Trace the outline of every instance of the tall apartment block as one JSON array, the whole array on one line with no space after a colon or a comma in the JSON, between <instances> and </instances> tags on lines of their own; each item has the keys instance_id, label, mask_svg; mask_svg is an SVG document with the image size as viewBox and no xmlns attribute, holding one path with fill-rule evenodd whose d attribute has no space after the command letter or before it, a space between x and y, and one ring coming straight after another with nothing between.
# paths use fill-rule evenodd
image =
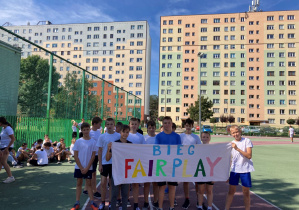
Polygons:
<instances>
[{"instance_id":1,"label":"tall apartment block","mask_svg":"<svg viewBox=\"0 0 299 210\"><path fill-rule=\"evenodd\" d=\"M136 95L142 99L141 112L142 119L145 119L149 112L150 76L151 68L150 64L151 58L151 40L149 30L149 25L147 21L117 22L94 23L74 24L67 24L55 25L46 20L45 24L39 25L7 26L6 28L19 35L49 50L96 75L129 92ZM61 83L68 72L76 74L76 72L72 72L60 62L54 60L54 64L61 78ZM40 50L33 46L24 44L22 47L22 57L24 58ZM128 105L133 107L134 101L130 99ZM135 106L139 108L139 100ZM93 94L102 94L99 91Z\"/></svg>"},{"instance_id":2,"label":"tall apartment block","mask_svg":"<svg viewBox=\"0 0 299 210\"><path fill-rule=\"evenodd\" d=\"M200 90L202 96L212 99L214 116L218 122L221 115L227 116L232 115L235 119L235 123L241 125L258 125L265 123L275 126L286 126L289 118L298 119L299 104L299 95L298 91L299 79L298 61L299 63L299 10L294 11L281 11L261 12L255 11L242 13L172 16L161 16L160 58L159 93L159 116L171 116L174 122L180 125L189 117L187 110L198 98ZM203 53L202 57L198 57L199 52Z\"/></svg>"}]
</instances>

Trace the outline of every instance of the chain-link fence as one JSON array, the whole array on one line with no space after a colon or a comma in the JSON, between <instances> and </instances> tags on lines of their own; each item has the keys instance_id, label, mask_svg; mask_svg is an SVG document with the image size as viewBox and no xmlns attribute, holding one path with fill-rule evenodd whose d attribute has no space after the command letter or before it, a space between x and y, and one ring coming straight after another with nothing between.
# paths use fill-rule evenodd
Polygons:
<instances>
[{"instance_id":1,"label":"chain-link fence","mask_svg":"<svg viewBox=\"0 0 299 210\"><path fill-rule=\"evenodd\" d=\"M141 99L129 92L103 79L81 67L82 63L74 63L70 62L70 51L64 49L64 43L58 44L57 51L50 51L40 45L46 46L55 44L51 43L39 43L38 40L28 40L11 31L3 27L0 27L0 39L2 46L0 44L0 56L9 62L15 62L6 52L7 49L2 45L11 46L17 51L21 51L22 59L20 63L20 69L11 69L11 71L20 71L19 80L11 83L8 89L3 88L0 94L1 101L0 106L0 115L6 117L8 121L12 123L18 144L25 142L31 144L47 133L52 141L59 141L60 138L64 138L69 146L72 136L72 120L79 122L83 118L89 123L94 116L100 116L103 120L103 128L105 120L110 117L116 120L127 124L129 119L133 117L141 118ZM4 92L11 88L18 89L18 95L14 96L17 101L17 109L14 115L7 115L4 106L6 98L1 97ZM81 57L84 51L78 51L76 56ZM74 51L79 47L73 47ZM11 75L5 75L7 78Z\"/></svg>"}]
</instances>

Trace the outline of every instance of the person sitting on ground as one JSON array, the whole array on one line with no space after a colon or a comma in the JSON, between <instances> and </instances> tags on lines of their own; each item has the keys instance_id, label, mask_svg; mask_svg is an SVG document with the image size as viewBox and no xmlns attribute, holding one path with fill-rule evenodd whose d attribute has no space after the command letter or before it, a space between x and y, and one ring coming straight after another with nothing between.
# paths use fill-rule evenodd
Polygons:
<instances>
[{"instance_id":1,"label":"person sitting on ground","mask_svg":"<svg viewBox=\"0 0 299 210\"><path fill-rule=\"evenodd\" d=\"M29 166L33 165L34 166L44 166L48 165L48 159L46 151L39 145L37 146L36 147L36 151L32 157L33 158L28 159L27 164Z\"/></svg>"},{"instance_id":2,"label":"person sitting on ground","mask_svg":"<svg viewBox=\"0 0 299 210\"><path fill-rule=\"evenodd\" d=\"M69 163L71 163L70 156L72 155L71 152L68 151L65 146L64 140L65 139L61 138L59 144L58 142L56 152L55 156L56 156L58 160L57 164L61 164L61 161L65 160L67 158Z\"/></svg>"},{"instance_id":3,"label":"person sitting on ground","mask_svg":"<svg viewBox=\"0 0 299 210\"><path fill-rule=\"evenodd\" d=\"M52 143L52 139L51 141L48 135L49 134L45 134L43 144L47 142L48 142Z\"/></svg>"},{"instance_id":4,"label":"person sitting on ground","mask_svg":"<svg viewBox=\"0 0 299 210\"><path fill-rule=\"evenodd\" d=\"M72 155L73 158L74 156L74 150L73 150L75 142L76 142L76 138L74 138L71 140L70 151Z\"/></svg>"},{"instance_id":5,"label":"person sitting on ground","mask_svg":"<svg viewBox=\"0 0 299 210\"><path fill-rule=\"evenodd\" d=\"M18 161L18 164L21 165L21 162L24 161L28 160L30 157L29 158L30 153L29 149L27 147L27 143L23 143L22 145L17 151L16 157Z\"/></svg>"},{"instance_id":6,"label":"person sitting on ground","mask_svg":"<svg viewBox=\"0 0 299 210\"><path fill-rule=\"evenodd\" d=\"M44 150L46 151L49 163L50 162L54 162L55 160L55 153L53 147L52 147L50 142L46 142L45 144L44 142Z\"/></svg>"}]
</instances>

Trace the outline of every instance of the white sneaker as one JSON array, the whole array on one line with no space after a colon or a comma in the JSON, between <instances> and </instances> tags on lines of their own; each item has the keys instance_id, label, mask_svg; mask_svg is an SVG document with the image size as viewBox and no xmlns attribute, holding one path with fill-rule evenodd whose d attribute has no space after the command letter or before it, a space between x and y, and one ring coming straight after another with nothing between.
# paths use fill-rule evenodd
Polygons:
<instances>
[{"instance_id":1,"label":"white sneaker","mask_svg":"<svg viewBox=\"0 0 299 210\"><path fill-rule=\"evenodd\" d=\"M15 179L12 175L12 177L9 177L2 182L4 183L10 183L15 181Z\"/></svg>"},{"instance_id":2,"label":"white sneaker","mask_svg":"<svg viewBox=\"0 0 299 210\"><path fill-rule=\"evenodd\" d=\"M27 166L32 166L28 161Z\"/></svg>"}]
</instances>

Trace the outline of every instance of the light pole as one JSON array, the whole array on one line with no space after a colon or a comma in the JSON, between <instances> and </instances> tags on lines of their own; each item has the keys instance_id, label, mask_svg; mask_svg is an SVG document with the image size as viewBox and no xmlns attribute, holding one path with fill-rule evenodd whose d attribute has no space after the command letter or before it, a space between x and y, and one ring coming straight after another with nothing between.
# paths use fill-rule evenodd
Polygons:
<instances>
[{"instance_id":1,"label":"light pole","mask_svg":"<svg viewBox=\"0 0 299 210\"><path fill-rule=\"evenodd\" d=\"M166 98L167 90L172 87L174 86L171 85L169 86L165 89L165 96L164 100L165 98L164 103L164 117L166 117Z\"/></svg>"},{"instance_id":2,"label":"light pole","mask_svg":"<svg viewBox=\"0 0 299 210\"><path fill-rule=\"evenodd\" d=\"M199 58L199 137L201 134L201 59L204 55L204 53L200 52L199 51L197 55Z\"/></svg>"}]
</instances>

